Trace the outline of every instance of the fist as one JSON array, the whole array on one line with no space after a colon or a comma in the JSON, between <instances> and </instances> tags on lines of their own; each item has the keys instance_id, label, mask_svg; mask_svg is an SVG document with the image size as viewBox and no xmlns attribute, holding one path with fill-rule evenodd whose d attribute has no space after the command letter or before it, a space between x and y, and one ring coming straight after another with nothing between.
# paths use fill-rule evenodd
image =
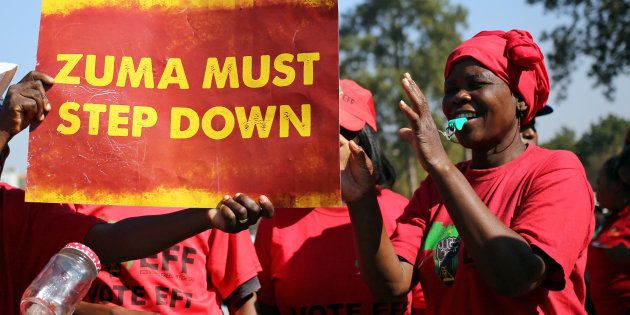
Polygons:
<instances>
[{"instance_id":1,"label":"fist","mask_svg":"<svg viewBox=\"0 0 630 315\"><path fill-rule=\"evenodd\" d=\"M265 196L260 196L257 202L246 195L238 193L233 197L226 195L215 209L210 209L208 214L213 228L217 228L225 232L232 233L237 233L246 229L257 222L261 216L271 218L274 212L274 208L270 200Z\"/></svg>"}]
</instances>

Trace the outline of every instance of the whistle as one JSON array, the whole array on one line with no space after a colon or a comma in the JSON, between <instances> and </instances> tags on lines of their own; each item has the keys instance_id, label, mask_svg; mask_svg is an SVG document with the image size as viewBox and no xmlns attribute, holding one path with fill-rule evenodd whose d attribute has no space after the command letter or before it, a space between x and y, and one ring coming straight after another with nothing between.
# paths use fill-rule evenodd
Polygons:
<instances>
[{"instance_id":1,"label":"whistle","mask_svg":"<svg viewBox=\"0 0 630 315\"><path fill-rule=\"evenodd\" d=\"M460 131L462 130L464 125L468 120L469 119L465 117L461 117L455 119L449 120L447 125L444 131L439 131L447 140L453 142L457 143L456 139L455 134L456 131Z\"/></svg>"}]
</instances>

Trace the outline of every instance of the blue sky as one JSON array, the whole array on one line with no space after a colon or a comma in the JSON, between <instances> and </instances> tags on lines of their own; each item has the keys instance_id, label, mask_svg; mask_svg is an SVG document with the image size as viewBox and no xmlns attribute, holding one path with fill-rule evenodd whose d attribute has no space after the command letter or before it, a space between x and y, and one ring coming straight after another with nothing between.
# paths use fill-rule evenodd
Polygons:
<instances>
[{"instance_id":1,"label":"blue sky","mask_svg":"<svg viewBox=\"0 0 630 315\"><path fill-rule=\"evenodd\" d=\"M569 126L580 134L587 130L590 124L610 113L630 119L630 105L623 103L630 98L630 90L622 87L630 86L630 77L626 76L615 81L618 88L616 101L608 102L601 94L601 90L592 88L592 81L586 78L586 69L580 68L573 76L573 83L570 88L568 100L554 106L555 112L550 116L543 117L537 120L541 141L547 140L563 125ZM541 6L530 6L519 0L507 0L503 1L489 0L478 1L468 0L457 0L453 3L460 3L469 9L468 29L464 30L464 36L467 38L484 29L510 29L517 28L529 30L535 38L539 37L543 30L550 29L563 19L553 14L545 13ZM0 12L0 28L3 32L2 48L0 48L0 61L16 63L20 66L16 80L35 67L41 1L5 1ZM27 136L25 131L11 141L11 154L5 167L22 171L26 169ZM356 0L340 0L339 9L344 12L362 1ZM541 44L543 52L547 52L551 49L549 43ZM549 100L553 101L555 94L553 90ZM422 69L408 69L412 73ZM387 106L385 103L378 106Z\"/></svg>"}]
</instances>

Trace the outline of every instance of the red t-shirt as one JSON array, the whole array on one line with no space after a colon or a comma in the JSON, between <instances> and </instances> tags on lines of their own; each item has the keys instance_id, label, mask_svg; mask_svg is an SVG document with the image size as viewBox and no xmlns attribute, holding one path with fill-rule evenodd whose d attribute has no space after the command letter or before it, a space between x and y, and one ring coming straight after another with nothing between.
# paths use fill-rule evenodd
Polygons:
<instances>
[{"instance_id":1,"label":"red t-shirt","mask_svg":"<svg viewBox=\"0 0 630 315\"><path fill-rule=\"evenodd\" d=\"M110 302L131 309L158 312L162 314L221 314L221 303L243 284L256 277L260 267L249 232L245 231L237 234L229 234L216 229L211 229L181 242L153 256L133 261L105 266L85 297L85 301L96 303L101 302ZM116 222L132 216L168 214L179 209L170 208L102 206L77 206L78 211L112 222Z\"/></svg>"},{"instance_id":2,"label":"red t-shirt","mask_svg":"<svg viewBox=\"0 0 630 315\"><path fill-rule=\"evenodd\" d=\"M410 314L411 293L405 301L394 303L379 302L375 299L360 275L352 228L347 207L337 208L294 209L277 209L272 219L262 221L257 231L255 247L264 270L259 275L261 286L258 298L262 303L277 306L283 314ZM408 202L406 198L384 188L377 197L382 210L385 227L390 235L395 227L395 221L401 214Z\"/></svg>"},{"instance_id":3,"label":"red t-shirt","mask_svg":"<svg viewBox=\"0 0 630 315\"><path fill-rule=\"evenodd\" d=\"M22 294L51 258L69 242L82 242L86 234L94 225L103 222L95 218L77 214L71 205L36 203L25 203L23 190L11 186L4 183L0 183L0 283L0 314L19 314L19 304Z\"/></svg>"},{"instance_id":4,"label":"red t-shirt","mask_svg":"<svg viewBox=\"0 0 630 315\"><path fill-rule=\"evenodd\" d=\"M553 151L530 145L525 152L514 160L499 167L482 170L470 169L470 161L457 165L480 198L498 219L525 239L530 245L543 251L559 266L540 287L523 296L511 298L500 295L487 285L476 267L442 201L433 180L429 177L416 192L400 220L393 238L393 244L398 255L417 266L419 278L425 294L428 314L584 314L585 289L584 278L588 244L594 229L593 195L582 166L575 155L567 151Z\"/></svg>"},{"instance_id":5,"label":"red t-shirt","mask_svg":"<svg viewBox=\"0 0 630 315\"><path fill-rule=\"evenodd\" d=\"M598 314L609 314L613 315L618 314L626 315L630 310L630 268L622 265L616 264L609 259L606 253L606 250L622 244L630 249L630 205L608 220L600 233L591 243L589 250L587 269L590 277L589 285L591 298Z\"/></svg>"}]
</instances>

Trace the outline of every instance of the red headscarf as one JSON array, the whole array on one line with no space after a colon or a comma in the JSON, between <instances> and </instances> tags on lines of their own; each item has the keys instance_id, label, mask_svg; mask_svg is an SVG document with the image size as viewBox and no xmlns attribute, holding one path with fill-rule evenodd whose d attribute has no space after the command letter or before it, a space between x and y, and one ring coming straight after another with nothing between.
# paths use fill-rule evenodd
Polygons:
<instances>
[{"instance_id":1,"label":"red headscarf","mask_svg":"<svg viewBox=\"0 0 630 315\"><path fill-rule=\"evenodd\" d=\"M527 110L521 121L522 124L527 124L546 103L550 90L549 78L545 67L543 54L529 32L522 30L512 30L508 32L500 31L483 31L461 44L451 52L447 60L444 74L445 80L456 62L464 58L473 58L482 64L505 82L513 92L518 92L528 106Z\"/></svg>"}]
</instances>

